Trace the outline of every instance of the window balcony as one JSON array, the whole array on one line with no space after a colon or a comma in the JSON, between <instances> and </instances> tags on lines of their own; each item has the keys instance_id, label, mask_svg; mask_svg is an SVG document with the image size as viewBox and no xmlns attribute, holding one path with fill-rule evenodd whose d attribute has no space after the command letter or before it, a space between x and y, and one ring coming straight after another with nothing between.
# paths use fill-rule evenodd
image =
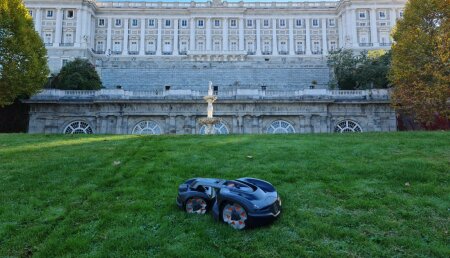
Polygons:
<instances>
[{"instance_id":1,"label":"window balcony","mask_svg":"<svg viewBox=\"0 0 450 258\"><path fill-rule=\"evenodd\" d=\"M282 55L287 55L290 53L287 51L279 51L279 54Z\"/></svg>"},{"instance_id":2,"label":"window balcony","mask_svg":"<svg viewBox=\"0 0 450 258\"><path fill-rule=\"evenodd\" d=\"M44 44L47 48L49 46L53 46L53 43L44 43Z\"/></svg>"},{"instance_id":3,"label":"window balcony","mask_svg":"<svg viewBox=\"0 0 450 258\"><path fill-rule=\"evenodd\" d=\"M154 55L157 53L154 51L146 51L145 54L148 55Z\"/></svg>"},{"instance_id":4,"label":"window balcony","mask_svg":"<svg viewBox=\"0 0 450 258\"><path fill-rule=\"evenodd\" d=\"M372 47L373 45L373 43L359 43L359 46L362 47Z\"/></svg>"},{"instance_id":5,"label":"window balcony","mask_svg":"<svg viewBox=\"0 0 450 258\"><path fill-rule=\"evenodd\" d=\"M380 43L380 46L392 46L392 43Z\"/></svg>"},{"instance_id":6,"label":"window balcony","mask_svg":"<svg viewBox=\"0 0 450 258\"><path fill-rule=\"evenodd\" d=\"M251 50L247 51L247 55L255 55L256 52L254 51L249 51Z\"/></svg>"},{"instance_id":7,"label":"window balcony","mask_svg":"<svg viewBox=\"0 0 450 258\"><path fill-rule=\"evenodd\" d=\"M121 55L122 53L122 51L111 51L111 54L114 55Z\"/></svg>"},{"instance_id":8,"label":"window balcony","mask_svg":"<svg viewBox=\"0 0 450 258\"><path fill-rule=\"evenodd\" d=\"M298 50L294 52L296 53L294 54L299 55L305 55L305 51Z\"/></svg>"},{"instance_id":9,"label":"window balcony","mask_svg":"<svg viewBox=\"0 0 450 258\"><path fill-rule=\"evenodd\" d=\"M187 50L182 50L178 52L180 53L178 54L183 55L187 55Z\"/></svg>"},{"instance_id":10,"label":"window balcony","mask_svg":"<svg viewBox=\"0 0 450 258\"><path fill-rule=\"evenodd\" d=\"M162 55L172 55L172 51L164 51L163 50Z\"/></svg>"},{"instance_id":11,"label":"window balcony","mask_svg":"<svg viewBox=\"0 0 450 258\"><path fill-rule=\"evenodd\" d=\"M74 45L74 43L60 43L59 46L62 47L73 47Z\"/></svg>"},{"instance_id":12,"label":"window balcony","mask_svg":"<svg viewBox=\"0 0 450 258\"><path fill-rule=\"evenodd\" d=\"M321 50L316 50L311 52L313 53L311 54L316 55L320 55L324 52Z\"/></svg>"},{"instance_id":13,"label":"window balcony","mask_svg":"<svg viewBox=\"0 0 450 258\"><path fill-rule=\"evenodd\" d=\"M95 54L105 54L105 51L103 50L96 50L92 49L92 52Z\"/></svg>"},{"instance_id":14,"label":"window balcony","mask_svg":"<svg viewBox=\"0 0 450 258\"><path fill-rule=\"evenodd\" d=\"M137 51L129 51L128 54L131 55L137 55L140 53Z\"/></svg>"},{"instance_id":15,"label":"window balcony","mask_svg":"<svg viewBox=\"0 0 450 258\"><path fill-rule=\"evenodd\" d=\"M262 55L271 55L272 53L272 51L262 51Z\"/></svg>"}]
</instances>

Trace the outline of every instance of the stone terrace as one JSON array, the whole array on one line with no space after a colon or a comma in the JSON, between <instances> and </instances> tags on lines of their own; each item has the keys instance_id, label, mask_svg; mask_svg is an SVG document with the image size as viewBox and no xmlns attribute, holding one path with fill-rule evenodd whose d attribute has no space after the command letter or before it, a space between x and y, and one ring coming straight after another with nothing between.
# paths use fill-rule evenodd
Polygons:
<instances>
[{"instance_id":1,"label":"stone terrace","mask_svg":"<svg viewBox=\"0 0 450 258\"><path fill-rule=\"evenodd\" d=\"M251 61L237 62L193 62L189 61L175 62L153 62L149 61L141 62L124 61L116 62L113 61L107 62L98 68L104 86L109 89L114 88L118 85L127 90L157 90L164 89L164 86L170 85L172 89L178 89L203 90L208 85L208 81L212 81L215 86L219 86L219 90L234 90L242 88L249 89L261 89L261 86L266 86L267 90L296 90L309 89L312 81L318 81L315 88L326 89L330 78L330 70L323 59L312 62L303 62L299 61L286 63L280 62Z\"/></svg>"}]
</instances>

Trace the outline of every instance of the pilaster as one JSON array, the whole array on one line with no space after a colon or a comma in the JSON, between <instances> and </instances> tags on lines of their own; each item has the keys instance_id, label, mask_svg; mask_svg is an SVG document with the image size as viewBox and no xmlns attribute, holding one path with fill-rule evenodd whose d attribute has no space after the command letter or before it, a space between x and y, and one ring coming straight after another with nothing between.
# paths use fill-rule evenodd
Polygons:
<instances>
[{"instance_id":1,"label":"pilaster","mask_svg":"<svg viewBox=\"0 0 450 258\"><path fill-rule=\"evenodd\" d=\"M312 55L311 48L311 41L310 24L310 20L308 17L306 20L305 18L305 22L306 38L306 55Z\"/></svg>"},{"instance_id":2,"label":"pilaster","mask_svg":"<svg viewBox=\"0 0 450 258\"><path fill-rule=\"evenodd\" d=\"M371 42L375 48L376 47L379 46L378 41L378 37L376 17L376 10L374 9L370 9L370 26L371 38Z\"/></svg>"},{"instance_id":3,"label":"pilaster","mask_svg":"<svg viewBox=\"0 0 450 258\"><path fill-rule=\"evenodd\" d=\"M84 10L80 8L81 9L76 9L76 15L77 19L76 23L75 42L74 46L77 47L81 47L82 33L82 26L83 20Z\"/></svg>"},{"instance_id":4,"label":"pilaster","mask_svg":"<svg viewBox=\"0 0 450 258\"><path fill-rule=\"evenodd\" d=\"M40 36L41 36L42 24L42 10L40 8L36 8L35 13L36 11L35 25L35 29L39 35Z\"/></svg>"},{"instance_id":5,"label":"pilaster","mask_svg":"<svg viewBox=\"0 0 450 258\"><path fill-rule=\"evenodd\" d=\"M353 47L359 47L358 40L358 36L356 22L356 10L354 9L352 9L350 13L350 19L351 33L352 43Z\"/></svg>"},{"instance_id":6,"label":"pilaster","mask_svg":"<svg viewBox=\"0 0 450 258\"><path fill-rule=\"evenodd\" d=\"M322 45L323 55L328 55L328 48L327 31L327 20L328 19L324 18L322 20Z\"/></svg>"},{"instance_id":7,"label":"pilaster","mask_svg":"<svg viewBox=\"0 0 450 258\"><path fill-rule=\"evenodd\" d=\"M124 29L123 40L123 46L122 55L128 55L128 50L129 32L129 20L130 19L126 18L124 20L124 26L123 31Z\"/></svg>"},{"instance_id":8,"label":"pilaster","mask_svg":"<svg viewBox=\"0 0 450 258\"><path fill-rule=\"evenodd\" d=\"M241 18L238 20L239 24L239 50L241 51L245 50L244 39L244 20L245 19Z\"/></svg>"},{"instance_id":9,"label":"pilaster","mask_svg":"<svg viewBox=\"0 0 450 258\"><path fill-rule=\"evenodd\" d=\"M211 36L211 20L210 18L206 18L205 20L206 24L206 49L207 51L211 51L211 45L212 41Z\"/></svg>"},{"instance_id":10,"label":"pilaster","mask_svg":"<svg viewBox=\"0 0 450 258\"><path fill-rule=\"evenodd\" d=\"M261 56L262 54L261 34L261 21L262 20L258 19L256 21L256 54L257 56Z\"/></svg>"},{"instance_id":11,"label":"pilaster","mask_svg":"<svg viewBox=\"0 0 450 258\"><path fill-rule=\"evenodd\" d=\"M278 55L278 48L277 31L277 19L273 19L272 22L272 36L273 40L272 45L272 55Z\"/></svg>"},{"instance_id":12,"label":"pilaster","mask_svg":"<svg viewBox=\"0 0 450 258\"><path fill-rule=\"evenodd\" d=\"M107 36L106 51L108 52L105 52L109 55L112 50L112 18L108 18L107 31Z\"/></svg>"},{"instance_id":13,"label":"pilaster","mask_svg":"<svg viewBox=\"0 0 450 258\"><path fill-rule=\"evenodd\" d=\"M145 36L146 22L145 18L141 18L140 23L140 42L139 51L139 55L145 55Z\"/></svg>"},{"instance_id":14,"label":"pilaster","mask_svg":"<svg viewBox=\"0 0 450 258\"><path fill-rule=\"evenodd\" d=\"M294 41L294 23L295 23L294 19L289 19L289 25L288 23L289 29L289 55L293 55L295 54Z\"/></svg>"},{"instance_id":15,"label":"pilaster","mask_svg":"<svg viewBox=\"0 0 450 258\"><path fill-rule=\"evenodd\" d=\"M190 50L193 51L195 50L195 20L196 19L192 18L190 20Z\"/></svg>"},{"instance_id":16,"label":"pilaster","mask_svg":"<svg viewBox=\"0 0 450 258\"><path fill-rule=\"evenodd\" d=\"M173 23L174 25L174 42L173 55L179 55L179 35L178 37L179 31L179 21L178 19L174 19Z\"/></svg>"},{"instance_id":17,"label":"pilaster","mask_svg":"<svg viewBox=\"0 0 450 258\"><path fill-rule=\"evenodd\" d=\"M55 44L58 48L62 40L62 23L63 13L61 9L62 8L58 8L56 12L56 19Z\"/></svg>"},{"instance_id":18,"label":"pilaster","mask_svg":"<svg viewBox=\"0 0 450 258\"><path fill-rule=\"evenodd\" d=\"M157 41L156 47L157 47L156 55L162 55L162 24L163 20L162 19L158 19L157 21L158 25L157 23L158 28Z\"/></svg>"},{"instance_id":19,"label":"pilaster","mask_svg":"<svg viewBox=\"0 0 450 258\"><path fill-rule=\"evenodd\" d=\"M390 11L390 22L391 32L392 30L396 24L396 9L394 8L393 7Z\"/></svg>"},{"instance_id":20,"label":"pilaster","mask_svg":"<svg viewBox=\"0 0 450 258\"><path fill-rule=\"evenodd\" d=\"M228 51L228 20L229 19L225 18L223 20L223 51Z\"/></svg>"}]
</instances>

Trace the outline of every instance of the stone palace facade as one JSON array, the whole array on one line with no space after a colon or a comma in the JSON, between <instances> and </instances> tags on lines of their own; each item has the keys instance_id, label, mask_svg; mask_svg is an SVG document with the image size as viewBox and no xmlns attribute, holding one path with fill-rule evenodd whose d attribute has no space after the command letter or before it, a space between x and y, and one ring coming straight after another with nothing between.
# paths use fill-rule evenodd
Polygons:
<instances>
[{"instance_id":1,"label":"stone palace facade","mask_svg":"<svg viewBox=\"0 0 450 258\"><path fill-rule=\"evenodd\" d=\"M106 89L101 93L82 92L54 93L44 92L29 101L31 107L30 132L70 133L71 123L90 125L91 130L80 132L105 133L138 133L133 128L151 124L159 126L157 131L142 131L153 133L198 133L202 130L192 122L205 114L197 95L206 90L209 81L213 81L215 93L219 96L216 109L218 115L223 115L223 127L229 133L255 133L274 132L270 127L272 122L283 121L289 124L287 132L333 132L342 121L352 121L363 131L395 131L395 113L389 106L388 94L381 98L374 98L372 93L363 92L343 93L320 92L327 89L331 75L325 59L329 52L341 48L356 50L389 49L392 43L390 33L397 20L401 18L406 0L365 0L265 2L227 1L135 1L56 0L24 0L35 22L35 27L47 47L50 70L56 73L66 62L78 57L87 58L95 65ZM311 90L306 96L303 90Z\"/></svg>"}]
</instances>

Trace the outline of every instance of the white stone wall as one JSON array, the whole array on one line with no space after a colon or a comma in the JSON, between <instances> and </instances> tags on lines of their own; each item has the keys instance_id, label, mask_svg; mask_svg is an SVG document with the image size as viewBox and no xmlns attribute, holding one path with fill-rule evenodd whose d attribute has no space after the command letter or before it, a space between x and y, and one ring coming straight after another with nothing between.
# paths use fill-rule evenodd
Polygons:
<instances>
[{"instance_id":1,"label":"white stone wall","mask_svg":"<svg viewBox=\"0 0 450 258\"><path fill-rule=\"evenodd\" d=\"M397 19L401 18L406 0L343 0L336 2L263 2L259 3L241 2L220 2L222 1L181 3L173 2L100 2L85 0L58 1L54 0L26 0L25 3L33 17L36 29L46 43L49 55L50 67L53 72L58 71L65 61L79 56L91 58L95 61L110 58L117 60L164 60L168 58L176 60L187 56L190 61L241 61L250 56L262 59L268 56L289 58L301 56L312 57L321 57L328 54L331 50L343 47L355 50L389 48L391 44L390 32Z\"/></svg>"},{"instance_id":2,"label":"white stone wall","mask_svg":"<svg viewBox=\"0 0 450 258\"><path fill-rule=\"evenodd\" d=\"M387 92L383 90L373 91L345 91L311 90L272 93L254 90L238 91L231 95L219 94L219 98L214 105L214 116L220 118L229 133L240 134L253 134L270 133L269 128L277 121L282 121L284 125L289 125L292 129L291 133L327 133L334 132L337 125L343 121L351 121L359 126L362 132L395 131L396 127L395 113L390 104ZM74 122L82 122L90 126L94 134L131 134L136 125L143 121L153 121L158 125L162 134L199 134L201 126L197 121L206 115L206 104L202 98L205 92L167 92L163 95L147 92L132 92L120 90L82 91L70 91L48 90L28 101L30 105L30 118L29 133L63 133L67 126Z\"/></svg>"}]
</instances>

